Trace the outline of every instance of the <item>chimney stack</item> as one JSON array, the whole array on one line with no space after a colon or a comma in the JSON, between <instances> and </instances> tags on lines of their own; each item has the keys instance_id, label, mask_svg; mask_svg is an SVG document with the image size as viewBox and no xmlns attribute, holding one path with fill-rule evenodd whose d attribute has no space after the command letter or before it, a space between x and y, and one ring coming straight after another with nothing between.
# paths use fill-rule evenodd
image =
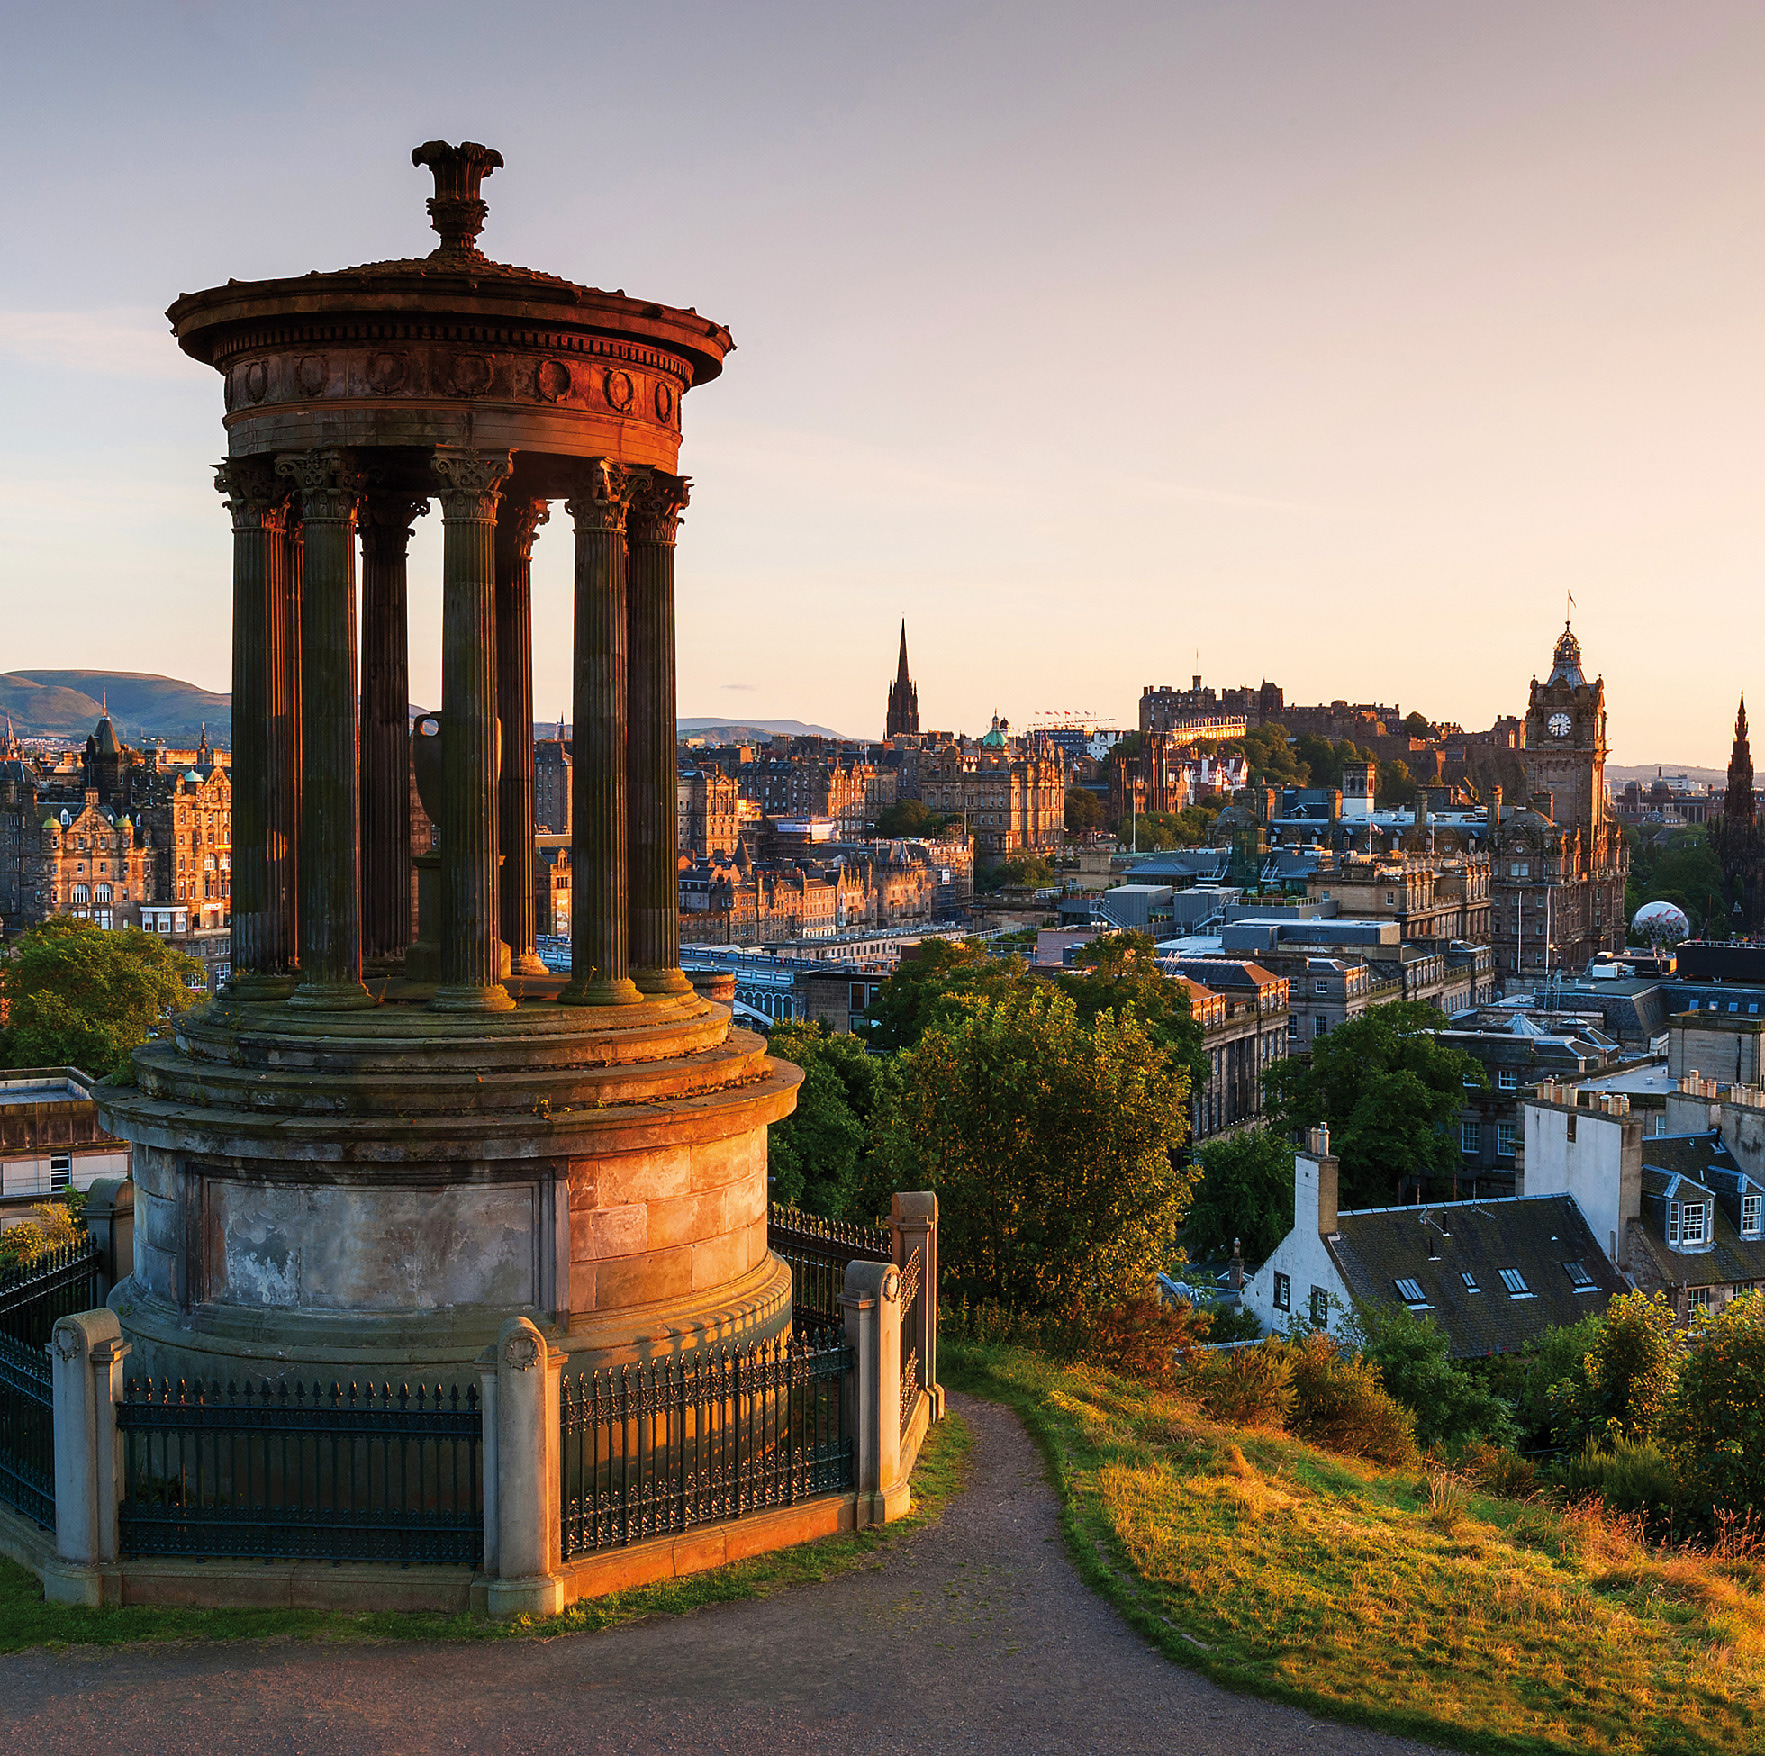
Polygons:
<instances>
[{"instance_id":1,"label":"chimney stack","mask_svg":"<svg viewBox=\"0 0 1765 1756\"><path fill-rule=\"evenodd\" d=\"M1318 1236L1332 1236L1338 1229L1339 1187L1339 1161L1330 1151L1329 1133L1327 1127L1308 1130L1306 1145L1295 1157L1295 1231L1314 1226Z\"/></svg>"}]
</instances>

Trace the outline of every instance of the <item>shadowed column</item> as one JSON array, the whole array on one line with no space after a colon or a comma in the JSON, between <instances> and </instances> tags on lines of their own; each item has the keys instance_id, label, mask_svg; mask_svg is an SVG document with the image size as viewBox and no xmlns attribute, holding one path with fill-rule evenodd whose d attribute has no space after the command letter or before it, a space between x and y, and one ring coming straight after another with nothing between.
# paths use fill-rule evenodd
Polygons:
<instances>
[{"instance_id":1,"label":"shadowed column","mask_svg":"<svg viewBox=\"0 0 1765 1756\"><path fill-rule=\"evenodd\" d=\"M510 950L512 973L542 975L547 972L536 951L534 861L534 759L530 563L534 534L550 513L543 499L505 498L496 527L496 613L497 705L503 743L500 784L501 934Z\"/></svg>"},{"instance_id":2,"label":"shadowed column","mask_svg":"<svg viewBox=\"0 0 1765 1756\"><path fill-rule=\"evenodd\" d=\"M285 715L283 634L288 488L276 475L272 458L229 459L216 466L216 489L224 495L233 523L232 787L232 971L228 990L234 997L253 1000L285 999L293 989L292 953L270 886L270 852L272 832L273 744Z\"/></svg>"},{"instance_id":3,"label":"shadowed column","mask_svg":"<svg viewBox=\"0 0 1765 1756\"><path fill-rule=\"evenodd\" d=\"M301 659L301 613L304 537L299 494L293 494L288 503L283 567L277 585L271 621L272 638L279 639L279 670L282 680L273 718L270 746L270 830L267 862L271 925L284 969L298 974L300 774L303 671Z\"/></svg>"},{"instance_id":4,"label":"shadowed column","mask_svg":"<svg viewBox=\"0 0 1765 1756\"><path fill-rule=\"evenodd\" d=\"M360 529L363 555L361 713L361 907L364 956L396 959L410 941L410 761L407 592L407 551L413 520L428 511L427 500L404 494L371 492L363 501Z\"/></svg>"},{"instance_id":5,"label":"shadowed column","mask_svg":"<svg viewBox=\"0 0 1765 1756\"><path fill-rule=\"evenodd\" d=\"M626 770L627 754L627 633L625 587L625 535L630 482L625 468L596 459L566 508L575 522L574 742L572 836L572 978L559 999L568 1004L630 1004L642 998L629 975Z\"/></svg>"},{"instance_id":6,"label":"shadowed column","mask_svg":"<svg viewBox=\"0 0 1765 1756\"><path fill-rule=\"evenodd\" d=\"M504 1011L516 1004L502 984L498 859L495 566L494 532L501 487L511 473L511 452L438 448L432 460L444 516L441 750L441 972L433 1007L443 1010Z\"/></svg>"},{"instance_id":7,"label":"shadowed column","mask_svg":"<svg viewBox=\"0 0 1765 1756\"><path fill-rule=\"evenodd\" d=\"M276 468L293 481L301 497L303 541L300 614L302 687L300 752L299 889L300 984L288 1003L295 1006L351 1009L375 1004L362 983L359 914L359 855L355 528L362 479L349 453L329 449L281 455Z\"/></svg>"},{"instance_id":8,"label":"shadowed column","mask_svg":"<svg viewBox=\"0 0 1765 1756\"><path fill-rule=\"evenodd\" d=\"M651 469L636 481L628 524L627 593L629 640L629 897L631 974L640 991L655 994L689 993L692 985L679 968L677 775L674 610L674 564L676 531L690 491L688 480Z\"/></svg>"}]
</instances>

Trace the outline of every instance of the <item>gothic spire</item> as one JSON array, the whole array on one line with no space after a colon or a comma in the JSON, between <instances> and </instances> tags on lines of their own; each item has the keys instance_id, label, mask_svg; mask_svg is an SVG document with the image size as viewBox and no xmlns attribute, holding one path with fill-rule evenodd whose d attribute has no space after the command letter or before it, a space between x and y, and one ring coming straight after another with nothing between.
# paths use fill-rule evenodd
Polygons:
<instances>
[{"instance_id":1,"label":"gothic spire","mask_svg":"<svg viewBox=\"0 0 1765 1756\"><path fill-rule=\"evenodd\" d=\"M910 676L904 618L901 623L897 677L889 688L885 732L885 737L892 738L898 735L917 735L919 728L917 693Z\"/></svg>"},{"instance_id":2,"label":"gothic spire","mask_svg":"<svg viewBox=\"0 0 1765 1756\"><path fill-rule=\"evenodd\" d=\"M1740 702L1737 714L1732 755L1727 774L1728 783L1723 813L1732 821L1753 820L1755 813L1753 785L1754 772L1751 758L1747 719L1743 697Z\"/></svg>"}]
</instances>

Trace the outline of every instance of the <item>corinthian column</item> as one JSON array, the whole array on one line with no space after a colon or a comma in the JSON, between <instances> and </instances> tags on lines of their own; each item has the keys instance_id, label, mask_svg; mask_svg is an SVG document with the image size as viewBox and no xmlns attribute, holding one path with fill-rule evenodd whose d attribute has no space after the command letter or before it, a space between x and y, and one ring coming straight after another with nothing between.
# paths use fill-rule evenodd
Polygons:
<instances>
[{"instance_id":1,"label":"corinthian column","mask_svg":"<svg viewBox=\"0 0 1765 1756\"><path fill-rule=\"evenodd\" d=\"M359 854L355 532L358 501L364 483L349 453L326 449L279 456L277 471L293 481L301 500L303 539L300 615L301 691L299 861L299 956L301 980L289 1004L317 1008L358 1008L375 1004L362 982L359 910Z\"/></svg>"},{"instance_id":2,"label":"corinthian column","mask_svg":"<svg viewBox=\"0 0 1765 1756\"><path fill-rule=\"evenodd\" d=\"M225 498L233 523L232 780L232 974L228 989L237 998L254 1000L285 999L294 990L293 947L271 886L273 743L285 714L284 602L288 491L268 457L224 461L216 466L216 488Z\"/></svg>"},{"instance_id":3,"label":"corinthian column","mask_svg":"<svg viewBox=\"0 0 1765 1756\"><path fill-rule=\"evenodd\" d=\"M432 460L444 516L441 837L441 979L433 1004L437 1009L481 1012L510 1010L515 1003L502 984L498 860L495 577L494 532L502 485L511 473L512 453L438 447Z\"/></svg>"},{"instance_id":4,"label":"corinthian column","mask_svg":"<svg viewBox=\"0 0 1765 1756\"><path fill-rule=\"evenodd\" d=\"M627 750L627 630L625 588L625 536L630 487L628 471L604 460L591 460L577 494L566 502L575 524L573 840L572 979L559 997L565 1004L630 1004L642 998L629 974L626 772Z\"/></svg>"},{"instance_id":5,"label":"corinthian column","mask_svg":"<svg viewBox=\"0 0 1765 1756\"><path fill-rule=\"evenodd\" d=\"M363 501L360 527L363 558L361 708L361 904L364 955L395 959L410 942L410 767L407 596L407 551L413 520L428 511L427 499L396 493L370 493Z\"/></svg>"},{"instance_id":6,"label":"corinthian column","mask_svg":"<svg viewBox=\"0 0 1765 1756\"><path fill-rule=\"evenodd\" d=\"M301 654L301 619L304 537L298 494L289 503L281 580L272 617L273 628L280 631L281 690L270 742L270 829L268 865L272 922L289 969L298 969L299 859L301 797L301 719L303 708L303 670Z\"/></svg>"},{"instance_id":7,"label":"corinthian column","mask_svg":"<svg viewBox=\"0 0 1765 1756\"><path fill-rule=\"evenodd\" d=\"M634 493L628 525L629 727L629 892L632 974L637 987L648 994L690 993L691 983L679 968L677 776L674 610L674 561L677 526L688 500L689 480L651 469L641 478Z\"/></svg>"},{"instance_id":8,"label":"corinthian column","mask_svg":"<svg viewBox=\"0 0 1765 1756\"><path fill-rule=\"evenodd\" d=\"M501 731L500 826L501 866L501 934L510 949L512 973L542 975L547 971L536 953L534 866L534 763L530 562L532 545L538 526L547 519L549 508L541 498L505 499L496 528L496 612L497 708Z\"/></svg>"}]
</instances>

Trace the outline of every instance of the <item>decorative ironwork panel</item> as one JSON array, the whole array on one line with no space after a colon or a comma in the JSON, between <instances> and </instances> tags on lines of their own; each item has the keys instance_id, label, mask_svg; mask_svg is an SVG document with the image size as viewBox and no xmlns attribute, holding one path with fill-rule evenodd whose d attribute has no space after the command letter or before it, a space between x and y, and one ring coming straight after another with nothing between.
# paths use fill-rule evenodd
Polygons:
<instances>
[{"instance_id":1,"label":"decorative ironwork panel","mask_svg":"<svg viewBox=\"0 0 1765 1756\"><path fill-rule=\"evenodd\" d=\"M126 1462L119 1540L123 1553L476 1564L481 1559L483 1528L482 1417L476 1388L296 1384L194 1385L131 1381L116 1411Z\"/></svg>"},{"instance_id":2,"label":"decorative ironwork panel","mask_svg":"<svg viewBox=\"0 0 1765 1756\"><path fill-rule=\"evenodd\" d=\"M566 1378L562 1388L562 1547L564 1559L850 1488L854 1480L853 1449L847 1417L847 1382L855 1356L836 1333L758 1343L742 1350L710 1350Z\"/></svg>"},{"instance_id":3,"label":"decorative ironwork panel","mask_svg":"<svg viewBox=\"0 0 1765 1756\"><path fill-rule=\"evenodd\" d=\"M891 1262L891 1234L888 1228L868 1227L824 1218L782 1205L773 1205L768 1216L768 1245L791 1268L793 1310L804 1325L818 1327L839 1322L838 1296L843 1288L846 1264L853 1260Z\"/></svg>"},{"instance_id":4,"label":"decorative ironwork panel","mask_svg":"<svg viewBox=\"0 0 1765 1756\"><path fill-rule=\"evenodd\" d=\"M0 1336L37 1350L47 1345L57 1319L95 1308L101 1303L102 1255L94 1239L82 1238L74 1243L46 1253L30 1263L0 1275Z\"/></svg>"},{"instance_id":5,"label":"decorative ironwork panel","mask_svg":"<svg viewBox=\"0 0 1765 1756\"><path fill-rule=\"evenodd\" d=\"M49 1530L55 1527L54 1450L51 1367L45 1354L0 1335L0 1500Z\"/></svg>"}]
</instances>

